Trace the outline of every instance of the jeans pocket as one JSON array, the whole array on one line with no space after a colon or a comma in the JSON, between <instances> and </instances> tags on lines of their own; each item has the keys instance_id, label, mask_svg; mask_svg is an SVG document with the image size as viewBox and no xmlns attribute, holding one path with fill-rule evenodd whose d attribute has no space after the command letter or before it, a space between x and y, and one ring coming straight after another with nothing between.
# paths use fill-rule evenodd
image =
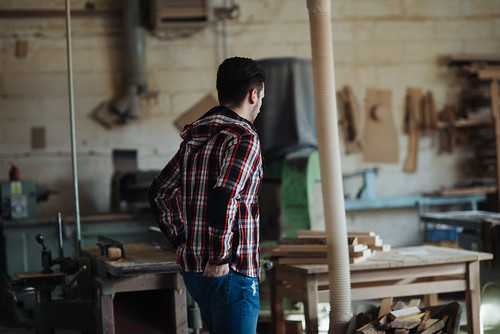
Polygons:
<instances>
[{"instance_id":1,"label":"jeans pocket","mask_svg":"<svg viewBox=\"0 0 500 334\"><path fill-rule=\"evenodd\" d=\"M199 276L200 282L206 288L205 293L212 306L220 306L227 305L229 298L230 294L232 277L232 273L228 271L228 273L222 276L214 277L204 276Z\"/></svg>"}]
</instances>

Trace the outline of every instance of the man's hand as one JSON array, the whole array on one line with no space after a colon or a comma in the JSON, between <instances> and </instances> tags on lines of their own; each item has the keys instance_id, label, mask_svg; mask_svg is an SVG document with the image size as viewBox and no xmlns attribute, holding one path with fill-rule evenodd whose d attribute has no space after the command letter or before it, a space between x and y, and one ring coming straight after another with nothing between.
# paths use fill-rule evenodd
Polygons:
<instances>
[{"instance_id":1,"label":"man's hand","mask_svg":"<svg viewBox=\"0 0 500 334\"><path fill-rule=\"evenodd\" d=\"M207 263L207 264L204 270L204 276L213 277L217 277L225 275L229 272L229 265L228 263L221 265L217 266L215 265L211 265Z\"/></svg>"}]
</instances>

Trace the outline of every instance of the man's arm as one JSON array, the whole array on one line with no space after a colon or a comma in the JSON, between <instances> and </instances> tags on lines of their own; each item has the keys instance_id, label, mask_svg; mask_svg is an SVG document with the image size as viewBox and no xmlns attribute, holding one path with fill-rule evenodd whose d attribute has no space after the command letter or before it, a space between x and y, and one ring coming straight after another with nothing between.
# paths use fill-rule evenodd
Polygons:
<instances>
[{"instance_id":1,"label":"man's arm","mask_svg":"<svg viewBox=\"0 0 500 334\"><path fill-rule=\"evenodd\" d=\"M149 189L149 202L158 225L162 232L173 245L176 249L185 242L184 225L177 197L181 190L180 161L180 155L181 149L177 153L164 168L152 183Z\"/></svg>"},{"instance_id":2,"label":"man's arm","mask_svg":"<svg viewBox=\"0 0 500 334\"><path fill-rule=\"evenodd\" d=\"M243 138L239 137L234 139L225 149L224 158L216 184L210 193L208 204L209 208L209 224L210 248L209 265L219 266L231 262L232 235L233 236L232 230L239 211L239 204L241 192L252 174L260 165L260 143L257 137L246 134Z\"/></svg>"}]
</instances>

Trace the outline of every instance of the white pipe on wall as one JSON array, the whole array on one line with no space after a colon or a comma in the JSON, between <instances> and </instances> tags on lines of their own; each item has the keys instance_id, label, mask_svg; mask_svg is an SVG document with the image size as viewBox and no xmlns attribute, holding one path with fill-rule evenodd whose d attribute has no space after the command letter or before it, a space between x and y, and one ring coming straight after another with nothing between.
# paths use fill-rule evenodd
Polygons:
<instances>
[{"instance_id":1,"label":"white pipe on wall","mask_svg":"<svg viewBox=\"0 0 500 334\"><path fill-rule=\"evenodd\" d=\"M335 82L334 75L333 44L331 18L331 0L307 0L310 22L314 91L320 170L327 241L327 250L329 270L330 305L330 328L329 333L345 333L352 317L349 257L347 242L347 234L341 168Z\"/></svg>"}]
</instances>

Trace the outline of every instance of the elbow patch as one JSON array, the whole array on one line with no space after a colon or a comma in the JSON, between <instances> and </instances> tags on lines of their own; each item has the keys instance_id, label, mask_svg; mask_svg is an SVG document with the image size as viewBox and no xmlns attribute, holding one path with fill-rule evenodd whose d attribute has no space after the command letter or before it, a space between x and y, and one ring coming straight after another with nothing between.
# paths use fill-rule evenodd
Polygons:
<instances>
[{"instance_id":1,"label":"elbow patch","mask_svg":"<svg viewBox=\"0 0 500 334\"><path fill-rule=\"evenodd\" d=\"M230 203L231 193L225 189L220 187L215 187L211 192L209 196L208 203L209 222L209 226L216 229L223 229L226 224L228 208Z\"/></svg>"}]
</instances>

